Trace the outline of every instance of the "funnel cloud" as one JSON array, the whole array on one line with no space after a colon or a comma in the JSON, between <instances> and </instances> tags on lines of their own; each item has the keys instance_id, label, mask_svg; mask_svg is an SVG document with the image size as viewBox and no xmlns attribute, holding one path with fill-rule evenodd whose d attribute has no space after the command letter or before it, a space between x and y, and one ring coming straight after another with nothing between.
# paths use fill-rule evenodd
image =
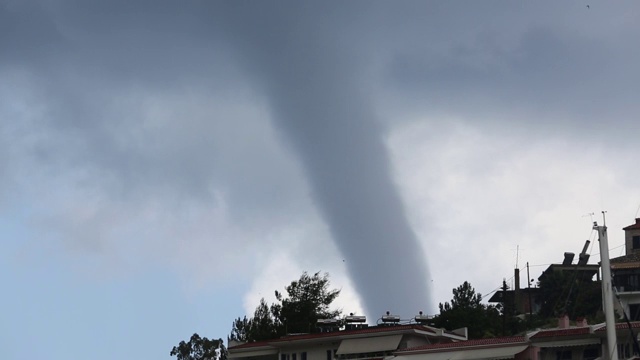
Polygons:
<instances>
[{"instance_id":1,"label":"funnel cloud","mask_svg":"<svg viewBox=\"0 0 640 360\"><path fill-rule=\"evenodd\" d=\"M381 315L386 310L402 314L413 314L428 306L426 273L426 260L421 256L422 250L407 222L402 203L391 179L388 157L382 141L380 130L373 120L374 116L366 106L366 101L354 103L353 99L362 96L356 89L341 85L337 79L327 83L323 74L313 74L311 80L314 85L297 84L295 80L277 87L282 91L273 92L274 118L289 138L302 162L313 191L313 196L331 230L334 240L345 257L348 270L361 297L368 315L372 316Z\"/></svg>"},{"instance_id":2,"label":"funnel cloud","mask_svg":"<svg viewBox=\"0 0 640 360\"><path fill-rule=\"evenodd\" d=\"M323 18L323 9L305 9L296 9L297 18L262 17L254 13L246 14L259 33L243 33L245 42L249 44L243 56L251 61L249 66L256 70L271 107L273 121L297 154L311 186L313 198L329 228L333 238L344 257L351 279L359 294L367 315L374 318L388 311L408 316L430 307L427 277L428 270L422 249L406 218L404 208L392 179L387 151L383 142L383 133L375 112L373 101L367 92L367 73L358 67L354 60L363 55L352 51L356 39L340 37L339 24L314 22L316 18ZM335 38L326 35L334 32Z\"/></svg>"}]
</instances>

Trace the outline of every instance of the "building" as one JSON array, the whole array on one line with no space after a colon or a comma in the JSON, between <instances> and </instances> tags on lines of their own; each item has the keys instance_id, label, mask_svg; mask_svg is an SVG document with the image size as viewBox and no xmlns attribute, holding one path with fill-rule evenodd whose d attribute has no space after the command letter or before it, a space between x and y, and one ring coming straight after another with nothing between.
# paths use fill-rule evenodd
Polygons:
<instances>
[{"instance_id":1,"label":"building","mask_svg":"<svg viewBox=\"0 0 640 360\"><path fill-rule=\"evenodd\" d=\"M380 358L392 355L396 350L436 343L446 343L467 340L466 328L450 332L446 330L418 324L398 325L363 327L357 329L294 335L286 336L278 339L240 344L229 344L229 359L258 360L323 360L346 359L363 359Z\"/></svg>"},{"instance_id":2,"label":"building","mask_svg":"<svg viewBox=\"0 0 640 360\"><path fill-rule=\"evenodd\" d=\"M632 320L640 320L640 218L636 218L635 223L624 228L625 234L625 255L610 259L613 283L622 304L615 302L615 309L622 318L622 311L626 312L627 316Z\"/></svg>"},{"instance_id":3,"label":"building","mask_svg":"<svg viewBox=\"0 0 640 360\"><path fill-rule=\"evenodd\" d=\"M538 281L543 281L548 276L558 273L568 274L572 277L580 281L592 281L595 275L596 281L600 281L599 268L599 264L587 264L590 256L587 251L591 241L587 240L581 253L579 254L577 263L573 264L575 254L571 252L564 252L564 261L560 264L553 264L549 265L538 278Z\"/></svg>"},{"instance_id":4,"label":"building","mask_svg":"<svg viewBox=\"0 0 640 360\"><path fill-rule=\"evenodd\" d=\"M495 292L488 301L490 303L501 303L508 309L513 309L514 315L525 314L535 314L539 311L544 300L540 298L541 294L539 288L530 286L533 279L529 280L526 288L520 288L520 271L516 268L514 271L514 285L513 289L507 289L506 284L503 285L503 289ZM564 261L560 264L552 264L547 267L538 278L539 282L555 274L565 274L579 282L590 282L594 280L600 281L599 264L587 264L590 256L587 252L590 241L586 241L582 251L578 257L578 261L574 263L575 254L570 252L564 252Z\"/></svg>"},{"instance_id":5,"label":"building","mask_svg":"<svg viewBox=\"0 0 640 360\"><path fill-rule=\"evenodd\" d=\"M506 285L506 281L503 282L503 289L495 292L488 300L489 303L500 303L508 309L513 309L513 315L526 314L537 314L540 308L539 293L539 288L530 286L530 282L528 282L527 287L523 288L520 287L520 272L517 267L514 271L514 289L508 289Z\"/></svg>"},{"instance_id":6,"label":"building","mask_svg":"<svg viewBox=\"0 0 640 360\"><path fill-rule=\"evenodd\" d=\"M535 353L531 353L532 348L525 336L514 336L508 337L485 339L471 340L453 343L446 343L426 345L397 351L393 360L453 360L498 359L530 360L535 357Z\"/></svg>"},{"instance_id":7,"label":"building","mask_svg":"<svg viewBox=\"0 0 640 360\"><path fill-rule=\"evenodd\" d=\"M558 327L550 329L538 329L519 336L472 340L466 340L465 336L422 325L408 325L380 326L351 330L335 331L324 333L294 335L268 341L240 344L229 344L229 358L243 360L328 360L351 359L402 360L493 360L503 359L526 360L584 360L609 359L605 324L588 325L585 320L578 321L572 326L566 316L559 319ZM620 360L633 358L633 337L637 338L640 327L640 322L632 322L630 329L625 323L616 324L617 343L616 349Z\"/></svg>"}]
</instances>

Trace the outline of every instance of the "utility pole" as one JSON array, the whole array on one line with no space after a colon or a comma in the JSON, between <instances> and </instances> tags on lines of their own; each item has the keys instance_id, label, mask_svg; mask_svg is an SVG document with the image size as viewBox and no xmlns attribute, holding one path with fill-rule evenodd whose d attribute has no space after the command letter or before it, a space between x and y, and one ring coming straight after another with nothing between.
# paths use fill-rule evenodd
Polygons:
<instances>
[{"instance_id":1,"label":"utility pole","mask_svg":"<svg viewBox=\"0 0 640 360\"><path fill-rule=\"evenodd\" d=\"M508 305L507 296L507 290L508 288L506 283L506 279L503 279L503 284L502 288L503 292L503 324L502 335L506 337L506 332L507 312L507 303Z\"/></svg>"},{"instance_id":2,"label":"utility pole","mask_svg":"<svg viewBox=\"0 0 640 360\"><path fill-rule=\"evenodd\" d=\"M527 269L527 275L528 289L529 309L529 318L531 321L532 317L532 305L531 286L531 280L529 272L529 264L527 261L526 265Z\"/></svg>"},{"instance_id":3,"label":"utility pole","mask_svg":"<svg viewBox=\"0 0 640 360\"><path fill-rule=\"evenodd\" d=\"M613 306L613 298L611 276L611 271L608 246L608 239L606 221L604 217L605 211L602 211L603 217L603 226L598 226L597 222L594 221L593 229L598 231L601 258L602 280L602 286L603 302L605 315L608 357L604 360L618 360L616 334L616 329Z\"/></svg>"}]
</instances>

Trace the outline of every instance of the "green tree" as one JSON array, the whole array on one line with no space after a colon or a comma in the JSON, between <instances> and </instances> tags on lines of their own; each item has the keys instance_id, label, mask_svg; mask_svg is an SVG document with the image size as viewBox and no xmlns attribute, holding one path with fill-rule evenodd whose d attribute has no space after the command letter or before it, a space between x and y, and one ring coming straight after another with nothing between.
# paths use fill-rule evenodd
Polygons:
<instances>
[{"instance_id":1,"label":"green tree","mask_svg":"<svg viewBox=\"0 0 640 360\"><path fill-rule=\"evenodd\" d=\"M220 360L227 360L227 351L222 340L222 339L215 340L204 337L200 337L197 333L194 333L188 342L182 341L176 346L173 347L170 353L171 356L176 356L177 360L211 360L215 359L216 353L216 349L220 348Z\"/></svg>"},{"instance_id":2,"label":"green tree","mask_svg":"<svg viewBox=\"0 0 640 360\"><path fill-rule=\"evenodd\" d=\"M300 333L315 332L317 320L325 318L335 318L340 316L341 310L330 310L330 306L340 293L340 290L335 289L329 290L330 281L326 272L322 277L318 271L312 277L305 271L297 281L292 281L290 285L285 288L287 293L286 297L281 293L277 291L275 293L276 298L280 303L276 304L272 307L273 313L277 320L280 327L280 332L289 333Z\"/></svg>"},{"instance_id":3,"label":"green tree","mask_svg":"<svg viewBox=\"0 0 640 360\"><path fill-rule=\"evenodd\" d=\"M263 297L255 310L252 318L245 317L234 320L229 338L231 340L244 341L259 341L278 337L278 328L276 325L276 320L272 313L272 309L273 305L270 307Z\"/></svg>"},{"instance_id":4,"label":"green tree","mask_svg":"<svg viewBox=\"0 0 640 360\"><path fill-rule=\"evenodd\" d=\"M228 338L231 340L246 342L251 338L251 328L253 323L253 319L248 319L245 315L243 318L238 317L234 321L232 325L232 329L230 334Z\"/></svg>"},{"instance_id":5,"label":"green tree","mask_svg":"<svg viewBox=\"0 0 640 360\"><path fill-rule=\"evenodd\" d=\"M540 316L547 318L556 318L566 314L572 319L579 317L595 317L602 307L601 283L584 277L584 272L575 271L571 272L564 272L558 271L548 273L540 280L539 285L542 302L540 310Z\"/></svg>"},{"instance_id":6,"label":"green tree","mask_svg":"<svg viewBox=\"0 0 640 360\"><path fill-rule=\"evenodd\" d=\"M277 302L269 306L263 298L256 309L252 318L238 318L234 321L229 338L233 340L246 341L257 341L275 338L290 333L309 333L317 331L316 324L318 319L340 317L341 310L332 310L330 306L339 294L340 290L330 288L329 274L320 275L320 271L312 275L304 271L299 279L291 282L285 289L286 295L276 290L275 294Z\"/></svg>"},{"instance_id":7,"label":"green tree","mask_svg":"<svg viewBox=\"0 0 640 360\"><path fill-rule=\"evenodd\" d=\"M481 293L476 293L471 284L466 281L464 283L453 290L453 296L451 303L447 302L439 304L440 313L434 319L434 325L451 330L466 327L468 328L468 335L470 339L489 337L496 336L499 332L496 328L498 323L499 313L496 307L490 306L486 306L481 303L482 297Z\"/></svg>"}]
</instances>

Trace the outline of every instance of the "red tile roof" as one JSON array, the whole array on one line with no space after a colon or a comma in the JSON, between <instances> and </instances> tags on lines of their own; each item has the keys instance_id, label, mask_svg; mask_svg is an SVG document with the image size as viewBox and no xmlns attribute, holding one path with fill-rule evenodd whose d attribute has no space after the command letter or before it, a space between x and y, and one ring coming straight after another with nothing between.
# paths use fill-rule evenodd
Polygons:
<instances>
[{"instance_id":1,"label":"red tile roof","mask_svg":"<svg viewBox=\"0 0 640 360\"><path fill-rule=\"evenodd\" d=\"M628 329L628 327L627 323L616 323L616 330L621 330ZM630 322L631 326L633 329L637 329L640 328L640 322L638 321L633 321L635 322ZM606 326L604 326L596 330L596 332L602 332L606 331Z\"/></svg>"},{"instance_id":2,"label":"red tile roof","mask_svg":"<svg viewBox=\"0 0 640 360\"><path fill-rule=\"evenodd\" d=\"M278 343L303 340L330 338L341 338L345 336L350 336L364 334L371 334L388 332L414 330L426 332L436 336L436 332L431 328L415 324L409 325L385 326L374 326L360 329L318 333L291 335L287 335L280 338L255 342L251 342L231 347L229 349L240 349L264 346L269 346L274 343Z\"/></svg>"},{"instance_id":3,"label":"red tile roof","mask_svg":"<svg viewBox=\"0 0 640 360\"><path fill-rule=\"evenodd\" d=\"M640 229L640 218L636 218L635 220L635 224L630 225L622 229L625 230L629 230Z\"/></svg>"},{"instance_id":4,"label":"red tile roof","mask_svg":"<svg viewBox=\"0 0 640 360\"><path fill-rule=\"evenodd\" d=\"M605 332L607 327L603 324L596 325L583 327L573 327L565 329L544 329L539 331L530 337L533 339L556 337L569 336L589 334L592 327L596 333ZM619 330L627 329L627 323L616 323L616 329ZM631 322L632 329L640 329L640 322Z\"/></svg>"},{"instance_id":5,"label":"red tile roof","mask_svg":"<svg viewBox=\"0 0 640 360\"><path fill-rule=\"evenodd\" d=\"M397 351L399 353L407 351L427 350L436 349L441 349L460 348L482 346L488 346L503 345L517 343L525 343L525 336L511 336L509 337L504 337L481 339L470 340L446 343L440 343L424 345L416 347L404 349Z\"/></svg>"},{"instance_id":6,"label":"red tile roof","mask_svg":"<svg viewBox=\"0 0 640 360\"><path fill-rule=\"evenodd\" d=\"M630 254L617 257L610 259L611 267L614 268L629 268L640 265L640 253L635 252Z\"/></svg>"},{"instance_id":7,"label":"red tile roof","mask_svg":"<svg viewBox=\"0 0 640 360\"><path fill-rule=\"evenodd\" d=\"M633 253L617 257L611 258L610 261L614 263L625 262L635 262L640 261L640 256L637 252L633 252Z\"/></svg>"},{"instance_id":8,"label":"red tile roof","mask_svg":"<svg viewBox=\"0 0 640 360\"><path fill-rule=\"evenodd\" d=\"M590 333L590 327L575 327L564 329L556 329L540 330L530 338L536 338L553 337L564 336L581 335Z\"/></svg>"}]
</instances>

